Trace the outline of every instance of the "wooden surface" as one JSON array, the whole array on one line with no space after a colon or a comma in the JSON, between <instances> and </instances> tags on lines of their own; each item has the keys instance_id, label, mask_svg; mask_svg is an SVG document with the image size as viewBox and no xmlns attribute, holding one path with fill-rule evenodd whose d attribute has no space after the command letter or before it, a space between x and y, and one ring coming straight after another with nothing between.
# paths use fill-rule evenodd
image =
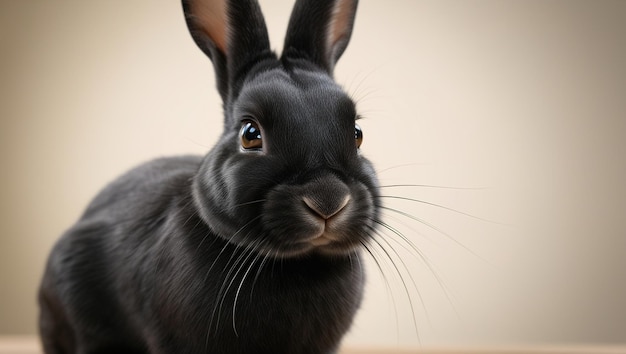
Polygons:
<instances>
[{"instance_id":1,"label":"wooden surface","mask_svg":"<svg viewBox=\"0 0 626 354\"><path fill-rule=\"evenodd\" d=\"M378 349L370 348L347 348L341 351L340 354L527 354L620 354L626 354L626 345L622 346L571 346L514 348L510 347L476 348L433 348L411 349L386 349L382 348Z\"/></svg>"},{"instance_id":2,"label":"wooden surface","mask_svg":"<svg viewBox=\"0 0 626 354\"><path fill-rule=\"evenodd\" d=\"M626 354L626 344L622 346L584 346L580 347L572 346L555 347L501 348L434 348L412 349L356 348L345 348L340 354L521 354L525 353L548 354ZM0 336L0 354L42 354L37 337L29 336Z\"/></svg>"},{"instance_id":3,"label":"wooden surface","mask_svg":"<svg viewBox=\"0 0 626 354\"><path fill-rule=\"evenodd\" d=\"M40 354L41 352L40 346L37 337L13 336L0 336L0 354Z\"/></svg>"}]
</instances>

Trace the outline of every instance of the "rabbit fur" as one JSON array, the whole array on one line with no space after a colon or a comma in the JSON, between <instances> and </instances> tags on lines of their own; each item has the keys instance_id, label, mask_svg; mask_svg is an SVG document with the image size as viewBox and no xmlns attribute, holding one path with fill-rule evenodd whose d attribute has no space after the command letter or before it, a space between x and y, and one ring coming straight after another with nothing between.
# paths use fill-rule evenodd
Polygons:
<instances>
[{"instance_id":1,"label":"rabbit fur","mask_svg":"<svg viewBox=\"0 0 626 354\"><path fill-rule=\"evenodd\" d=\"M364 280L360 251L373 235L379 211L378 183L371 163L358 152L361 136L355 104L333 79L333 68L345 49L352 33L357 0L297 0L292 13L281 57L271 51L265 23L258 3L253 0L182 0L185 19L194 41L213 63L218 90L223 100L224 130L216 145L204 156L186 156L156 159L133 169L105 187L88 206L81 218L55 243L40 286L40 333L45 353L180 353L334 353L350 325L362 299Z\"/></svg>"}]
</instances>

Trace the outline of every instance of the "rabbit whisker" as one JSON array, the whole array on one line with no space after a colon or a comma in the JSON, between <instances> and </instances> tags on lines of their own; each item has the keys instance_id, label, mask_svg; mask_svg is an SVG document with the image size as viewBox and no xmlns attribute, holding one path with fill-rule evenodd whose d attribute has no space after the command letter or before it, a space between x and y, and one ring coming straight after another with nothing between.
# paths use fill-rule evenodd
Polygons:
<instances>
[{"instance_id":1,"label":"rabbit whisker","mask_svg":"<svg viewBox=\"0 0 626 354\"><path fill-rule=\"evenodd\" d=\"M431 325L430 315L425 304L425 302L421 292L418 287L414 277L406 263L402 257L398 253L391 243L387 239L386 234L382 234L378 230L377 233L380 237L381 240L385 242L393 252L402 265L406 272L416 292L427 320ZM411 252L405 245L394 237L390 237L390 240L394 242L401 247L409 252ZM418 338L419 339L417 323L415 315L414 314L413 320ZM413 309L413 305L408 293L408 289L405 288L407 291L407 295L412 309ZM379 245L381 244L375 240ZM404 284L404 279L402 279L402 280Z\"/></svg>"},{"instance_id":2,"label":"rabbit whisker","mask_svg":"<svg viewBox=\"0 0 626 354\"><path fill-rule=\"evenodd\" d=\"M254 252L255 247L238 247L236 245L233 254L227 263L224 270L228 269L221 286L216 299L217 300L211 317L209 329L210 329L217 310L216 329L218 328L224 302L226 298L228 291L234 282L238 274L243 268L250 257ZM238 250L240 253L236 260L233 262L232 266L229 266Z\"/></svg>"},{"instance_id":3,"label":"rabbit whisker","mask_svg":"<svg viewBox=\"0 0 626 354\"><path fill-rule=\"evenodd\" d=\"M424 163L426 162L420 163L417 162L413 163L409 163L393 166L385 168L380 170L376 170L377 174L377 175L381 175L382 173L386 172L400 168L408 167L413 166L419 166L430 165L430 163Z\"/></svg>"},{"instance_id":4,"label":"rabbit whisker","mask_svg":"<svg viewBox=\"0 0 626 354\"><path fill-rule=\"evenodd\" d=\"M379 89L371 88L364 92L363 91L364 83L377 71L383 66L381 65L370 70L362 76L354 89L352 87L357 79L357 75L354 75L353 78L347 86L347 91L349 92L350 96L357 104L362 101L369 98L373 93L379 92Z\"/></svg>"},{"instance_id":5,"label":"rabbit whisker","mask_svg":"<svg viewBox=\"0 0 626 354\"><path fill-rule=\"evenodd\" d=\"M391 235L395 236L405 243L401 243L400 241L393 237L392 238L396 243L414 255L426 265L430 265L431 263L423 252L406 236L396 228L393 227L389 224L381 220L374 220L374 222L382 227L386 230L391 232ZM388 233L384 235L389 235Z\"/></svg>"},{"instance_id":6,"label":"rabbit whisker","mask_svg":"<svg viewBox=\"0 0 626 354\"><path fill-rule=\"evenodd\" d=\"M461 187L445 186L439 185L419 184L392 184L388 185L382 185L378 187L381 188L387 188L410 187L431 188L438 189L462 190L484 190L487 188L481 187Z\"/></svg>"},{"instance_id":7,"label":"rabbit whisker","mask_svg":"<svg viewBox=\"0 0 626 354\"><path fill-rule=\"evenodd\" d=\"M426 255L407 237L397 229L387 223L380 220L375 220L375 222L391 233L391 235L397 236L398 240L394 237L389 238L392 240L415 256L426 266L431 273L446 297L454 312L458 315L450 294L450 290L445 283L442 278ZM400 242L401 239L404 243ZM407 244L409 248L406 247Z\"/></svg>"},{"instance_id":8,"label":"rabbit whisker","mask_svg":"<svg viewBox=\"0 0 626 354\"><path fill-rule=\"evenodd\" d=\"M223 275L225 271L228 267L232 271L233 267L229 267L235 256L239 250L245 251L248 249L237 247L231 243L234 237L241 233L245 228L251 225L254 221L258 220L262 216L257 216L249 221L234 233L229 238L216 257L207 271L205 275L204 283L205 281L205 284L212 270L221 256L229 246L235 247L231 255L226 263L222 272ZM209 322L209 327L207 333L206 342L208 346L208 343L212 328L214 316L219 303L222 296L222 290L226 281L228 280L228 277L231 272L228 272L220 289L216 298L216 303ZM217 321L219 324L219 316ZM248 235L251 232L247 232ZM236 263L239 261L235 261L235 265ZM217 331L217 325L216 328Z\"/></svg>"},{"instance_id":9,"label":"rabbit whisker","mask_svg":"<svg viewBox=\"0 0 626 354\"><path fill-rule=\"evenodd\" d=\"M493 224L502 225L501 223L483 218L443 205L414 198L398 196L386 195L381 195L380 198L384 198L401 200L414 202L427 205L446 210L462 215L481 221Z\"/></svg>"},{"instance_id":10,"label":"rabbit whisker","mask_svg":"<svg viewBox=\"0 0 626 354\"><path fill-rule=\"evenodd\" d=\"M352 270L354 270L354 266L353 253L348 253L348 257L350 264L351 271Z\"/></svg>"},{"instance_id":11,"label":"rabbit whisker","mask_svg":"<svg viewBox=\"0 0 626 354\"><path fill-rule=\"evenodd\" d=\"M263 258L261 263L257 270L256 274L253 280L250 291L250 296L251 300L253 298L254 288L257 281L262 271L262 270L270 257L269 255L261 254L262 258Z\"/></svg>"},{"instance_id":12,"label":"rabbit whisker","mask_svg":"<svg viewBox=\"0 0 626 354\"><path fill-rule=\"evenodd\" d=\"M391 300L392 306L394 313L395 317L394 315L396 330L399 329L399 321L398 308L387 274L383 269L381 262L376 255L373 248L368 247L367 243L361 241L360 243L369 255L376 265L379 271L378 273L382 278L384 282L388 298Z\"/></svg>"},{"instance_id":13,"label":"rabbit whisker","mask_svg":"<svg viewBox=\"0 0 626 354\"><path fill-rule=\"evenodd\" d=\"M195 208L189 208L190 206L193 202L193 198L190 197L188 201L184 204L183 209L186 210L193 210L192 212L182 225L182 226L186 226L189 221L195 216L197 215L197 212Z\"/></svg>"},{"instance_id":14,"label":"rabbit whisker","mask_svg":"<svg viewBox=\"0 0 626 354\"><path fill-rule=\"evenodd\" d=\"M256 200L242 203L234 205L235 208L239 207L249 205L266 202L266 199L258 199L260 200Z\"/></svg>"},{"instance_id":15,"label":"rabbit whisker","mask_svg":"<svg viewBox=\"0 0 626 354\"><path fill-rule=\"evenodd\" d=\"M257 242L257 244L251 249L249 253L255 255L253 259L247 269L243 275L239 285L236 292L233 303L232 312L232 327L234 332L237 337L239 337L238 330L237 332L235 320L236 322L236 307L240 292L245 281L250 271L256 263L258 259L262 257L257 250L261 244L261 242ZM245 264L245 260L241 265ZM234 282L235 277L233 277Z\"/></svg>"},{"instance_id":16,"label":"rabbit whisker","mask_svg":"<svg viewBox=\"0 0 626 354\"><path fill-rule=\"evenodd\" d=\"M378 245L392 265L403 287L406 297L408 301L412 316L413 323L418 342L421 342L419 333L413 301L405 280L403 274L391 255L385 247L376 238L372 238L373 242ZM391 245L386 239L385 237L380 237L389 247L395 255L397 259L399 259L405 270L408 274L411 280L413 286L416 290L421 303L422 307L427 315L428 316L422 297L410 272L406 264L395 250Z\"/></svg>"},{"instance_id":17,"label":"rabbit whisker","mask_svg":"<svg viewBox=\"0 0 626 354\"><path fill-rule=\"evenodd\" d=\"M205 277L204 282L206 282L208 276L218 260L223 253L228 247L231 243L232 239L236 236L247 227L254 222L260 218L261 218L260 214L259 216L255 217L245 224L230 237L222 248L221 250L216 257L207 271ZM208 235L204 237L206 238Z\"/></svg>"},{"instance_id":18,"label":"rabbit whisker","mask_svg":"<svg viewBox=\"0 0 626 354\"><path fill-rule=\"evenodd\" d=\"M446 237L476 257L486 262L482 257L477 254L464 244L456 239L446 232L423 219L419 218L407 213L400 210L384 206L380 206L381 209L387 210L398 214L420 223L438 232L442 235Z\"/></svg>"},{"instance_id":19,"label":"rabbit whisker","mask_svg":"<svg viewBox=\"0 0 626 354\"><path fill-rule=\"evenodd\" d=\"M450 290L443 280L440 274L436 270L431 260L405 235L400 230L381 220L375 222L381 226L387 231L392 234L385 232L385 235L389 235L390 240L397 244L425 265L438 283L445 295L453 311L458 314L450 295ZM429 324L431 324L430 317L426 308L423 309ZM421 293L416 287L419 297L422 298ZM412 279L413 277L409 271L409 275ZM377 235L383 236L377 231ZM402 261L404 260L400 257L397 257ZM389 218L393 216L385 216Z\"/></svg>"},{"instance_id":20,"label":"rabbit whisker","mask_svg":"<svg viewBox=\"0 0 626 354\"><path fill-rule=\"evenodd\" d=\"M202 246L204 242L211 233L209 232L207 232L198 244L198 245L196 248L196 253L197 255ZM199 219L192 229L192 232L200 223L204 222L200 219ZM218 237L214 237L212 241L209 245L210 246L214 244L216 242L217 238Z\"/></svg>"}]
</instances>

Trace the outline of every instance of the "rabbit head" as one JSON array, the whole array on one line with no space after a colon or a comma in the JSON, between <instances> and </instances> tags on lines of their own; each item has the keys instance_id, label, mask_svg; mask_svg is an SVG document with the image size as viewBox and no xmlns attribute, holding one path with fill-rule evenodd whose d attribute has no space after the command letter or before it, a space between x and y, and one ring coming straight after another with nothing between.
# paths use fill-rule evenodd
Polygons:
<instances>
[{"instance_id":1,"label":"rabbit head","mask_svg":"<svg viewBox=\"0 0 626 354\"><path fill-rule=\"evenodd\" d=\"M218 90L223 100L224 130L218 142L206 157L194 180L194 200L199 213L214 233L234 244L276 257L289 257L315 253L327 255L346 255L355 251L371 237L378 214L377 180L372 164L359 152L363 134L356 122L358 116L355 103L333 79L333 68L350 41L357 5L357 0L297 0L290 18L283 51L280 57L271 51L266 26L258 3L253 0L182 0L189 31L197 45L213 62Z\"/></svg>"}]
</instances>

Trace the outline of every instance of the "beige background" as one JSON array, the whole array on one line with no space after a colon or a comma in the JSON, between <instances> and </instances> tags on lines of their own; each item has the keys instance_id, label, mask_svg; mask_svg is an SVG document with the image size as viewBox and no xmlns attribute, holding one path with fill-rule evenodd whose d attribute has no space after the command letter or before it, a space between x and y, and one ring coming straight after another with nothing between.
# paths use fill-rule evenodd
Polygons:
<instances>
[{"instance_id":1,"label":"beige background","mask_svg":"<svg viewBox=\"0 0 626 354\"><path fill-rule=\"evenodd\" d=\"M424 184L475 189L448 189L417 187L387 188L382 193L425 200L507 225L494 224L430 205L388 200L390 206L424 220L423 224L397 213L387 213L386 220L413 240L427 261L411 255L388 234L385 238L403 258L394 262L403 273L407 292L380 248L377 252L385 278L369 260L369 281L364 306L345 342L352 345L427 346L625 343L626 339L626 158L626 1L388 1L362 0L352 41L336 71L336 79L358 100L365 137L363 152L377 164L382 184ZM47 253L59 234L75 220L92 196L107 182L135 164L159 156L206 152L216 139L221 126L220 103L214 87L212 67L188 36L178 1L1 1L0 6L0 335L36 332L35 292ZM279 51L292 1L261 1L270 29L273 47Z\"/></svg>"}]
</instances>

